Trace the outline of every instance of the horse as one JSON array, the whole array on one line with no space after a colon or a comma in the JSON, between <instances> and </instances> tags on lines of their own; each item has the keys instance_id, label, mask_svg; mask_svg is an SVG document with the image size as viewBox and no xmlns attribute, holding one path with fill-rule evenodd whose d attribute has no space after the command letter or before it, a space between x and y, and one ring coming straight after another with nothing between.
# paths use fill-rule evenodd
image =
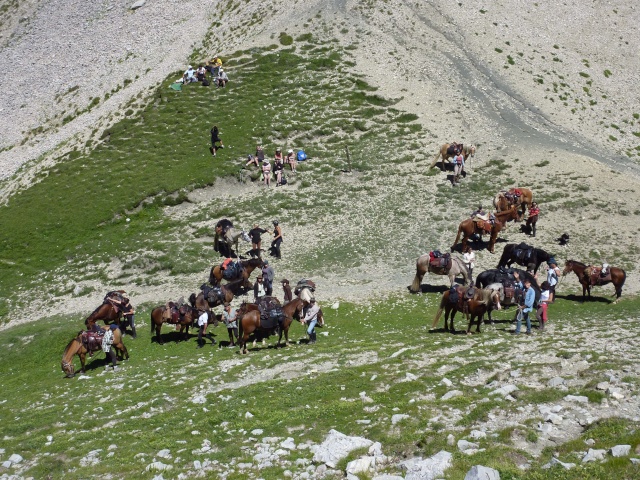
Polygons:
<instances>
[{"instance_id":1,"label":"horse","mask_svg":"<svg viewBox=\"0 0 640 480\"><path fill-rule=\"evenodd\" d=\"M515 282L514 272L519 273L519 280L524 284L524 280L529 280L535 293L535 306L540 298L541 291L534 276L527 271L515 268L507 269L492 269L486 270L477 276L475 284L477 288L490 289L495 290L495 284L502 285L501 297L502 305L505 306L517 305L520 299L514 292L514 296L510 299L504 297L504 289L505 285L513 285ZM489 321L493 322L491 316L491 312L488 312Z\"/></svg>"},{"instance_id":2,"label":"horse","mask_svg":"<svg viewBox=\"0 0 640 480\"><path fill-rule=\"evenodd\" d=\"M267 337L279 330L279 335L277 347L280 347L283 332L285 336L285 345L289 346L288 332L293 319L300 320L303 308L303 300L297 298L281 307L284 319L280 328L277 321L274 326L264 327L260 317L260 312L257 305L244 303L242 304L237 313L237 320L239 328L239 333L238 344L243 355L248 353L246 344L249 338L252 333L260 334ZM318 325L325 324L320 312L318 315Z\"/></svg>"},{"instance_id":3,"label":"horse","mask_svg":"<svg viewBox=\"0 0 640 480\"><path fill-rule=\"evenodd\" d=\"M120 327L120 320L122 316L122 311L116 308L112 303L106 301L98 307L86 318L84 323L88 330L90 331L97 320L103 320L105 324L115 323Z\"/></svg>"},{"instance_id":4,"label":"horse","mask_svg":"<svg viewBox=\"0 0 640 480\"><path fill-rule=\"evenodd\" d=\"M621 291L626 279L626 272L621 268L609 266L609 275L604 278L587 275L585 271L589 268L594 268L573 260L567 260L563 272L563 276L572 271L576 274L583 289L583 296L582 301L584 301L587 293L590 301L591 298L591 286L601 286L612 282L615 288L614 296L618 298L612 303L616 304L619 300L621 296ZM591 281L595 278L595 282Z\"/></svg>"},{"instance_id":5,"label":"horse","mask_svg":"<svg viewBox=\"0 0 640 480\"><path fill-rule=\"evenodd\" d=\"M512 206L509 210L495 214L495 221L489 232L479 227L477 222L470 218L464 220L460 223L455 241L450 250L453 252L462 234L462 252L467 251L467 244L468 238L475 234L482 236L483 233L490 233L490 238L488 247L487 247L490 253L494 253L494 247L498 237L498 234L506 224L508 221L520 219L516 206Z\"/></svg>"},{"instance_id":6,"label":"horse","mask_svg":"<svg viewBox=\"0 0 640 480\"><path fill-rule=\"evenodd\" d=\"M168 323L173 325L180 326L180 334L185 341L188 337L189 329L193 324L194 319L198 317L198 311L190 305L183 303L179 305L174 304L169 306L170 312L170 319L165 314L167 309L167 305L158 306L151 311L151 340L153 343L153 334L155 330L157 344L164 344L160 332L163 323Z\"/></svg>"},{"instance_id":7,"label":"horse","mask_svg":"<svg viewBox=\"0 0 640 480\"><path fill-rule=\"evenodd\" d=\"M91 332L80 331L75 338L72 339L66 347L62 356L61 367L67 378L72 378L75 374L75 369L73 365L73 356L78 355L81 362L81 374L85 373L85 362L87 353L92 353L101 349L101 342L83 342L83 334L85 336ZM121 359L129 359L128 351L123 342L123 335L119 329L113 330L113 342L111 346L115 348ZM102 329L106 331L111 326L103 326Z\"/></svg>"},{"instance_id":8,"label":"horse","mask_svg":"<svg viewBox=\"0 0 640 480\"><path fill-rule=\"evenodd\" d=\"M252 272L257 268L261 268L265 265L261 258L252 258L247 260L242 260L239 262L242 266L241 274L236 278L230 280L230 282L241 279L244 281L243 286L245 288L252 288L253 286L249 280L248 280ZM213 286L218 286L223 278L223 271L220 265L215 265L210 269L209 283Z\"/></svg>"},{"instance_id":9,"label":"horse","mask_svg":"<svg viewBox=\"0 0 640 480\"><path fill-rule=\"evenodd\" d=\"M493 308L501 309L499 292L486 289L480 289L474 288L473 297L462 302L467 305L468 313L465 313L469 319L469 323L466 333L470 335L474 319L477 319L476 333L481 333L481 324L485 313ZM459 301L450 301L451 288L443 293L438 311L432 325L431 330L434 330L444 310L445 312L445 330L455 334L454 317L461 305ZM471 287L461 286L456 289L457 295L464 297ZM450 329L449 326L449 318L450 320Z\"/></svg>"},{"instance_id":10,"label":"horse","mask_svg":"<svg viewBox=\"0 0 640 480\"><path fill-rule=\"evenodd\" d=\"M231 221L227 219L223 219L216 223L214 241L214 250L218 252L223 256L229 258L237 258L238 247L239 239L241 238L246 242L250 242L251 240L247 232L244 231L236 232Z\"/></svg>"},{"instance_id":11,"label":"horse","mask_svg":"<svg viewBox=\"0 0 640 480\"><path fill-rule=\"evenodd\" d=\"M530 208L533 200L533 194L531 190L526 188L514 188L507 191L502 191L497 193L493 200L493 204L497 212L501 212L507 210L515 205L517 207L521 209L521 217L525 214L527 208ZM514 195L516 190L520 190L521 195L512 200L508 199L506 194Z\"/></svg>"},{"instance_id":12,"label":"horse","mask_svg":"<svg viewBox=\"0 0 640 480\"><path fill-rule=\"evenodd\" d=\"M231 302L238 291L241 282L245 281L241 279L218 287L210 288L205 284L201 286L201 292L198 294L192 293L189 298L189 303L200 311L207 311L211 308ZM219 288L219 292L216 292L216 288Z\"/></svg>"},{"instance_id":13,"label":"horse","mask_svg":"<svg viewBox=\"0 0 640 480\"><path fill-rule=\"evenodd\" d=\"M442 157L442 161L444 166L444 162L454 155L453 149L448 148L453 145L446 143L441 145L440 149L433 161L431 163L430 168L433 168L437 163L439 158ZM463 145L462 153L465 163L469 157L475 157L476 146L472 144L473 145Z\"/></svg>"},{"instance_id":14,"label":"horse","mask_svg":"<svg viewBox=\"0 0 640 480\"><path fill-rule=\"evenodd\" d=\"M450 282L450 287L455 281L456 276L461 275L463 276L465 284L471 284L471 276L467 265L460 259L456 257L451 257L451 265L448 271L445 267L437 267L430 265L430 254L423 254L416 260L416 274L409 290L413 293L418 293L420 290L420 286L425 273L433 273L439 275L448 275Z\"/></svg>"},{"instance_id":15,"label":"horse","mask_svg":"<svg viewBox=\"0 0 640 480\"><path fill-rule=\"evenodd\" d=\"M553 257L543 249L533 247L523 243L518 244L510 243L504 246L503 252L497 267L499 269L505 267L510 267L513 262L526 267L532 267L533 272L536 273L541 264L550 260ZM530 252L526 258L520 258L527 255L522 253L526 251Z\"/></svg>"}]
</instances>

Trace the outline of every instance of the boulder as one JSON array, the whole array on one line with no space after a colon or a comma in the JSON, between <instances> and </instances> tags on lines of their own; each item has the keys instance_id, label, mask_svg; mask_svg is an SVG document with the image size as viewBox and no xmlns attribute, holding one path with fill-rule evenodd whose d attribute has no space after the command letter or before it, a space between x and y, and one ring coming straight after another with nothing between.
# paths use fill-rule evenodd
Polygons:
<instances>
[{"instance_id":1,"label":"boulder","mask_svg":"<svg viewBox=\"0 0 640 480\"><path fill-rule=\"evenodd\" d=\"M611 455L614 457L621 457L626 456L630 454L631 446L632 445L617 445L613 447L612 447L610 451L611 451Z\"/></svg>"},{"instance_id":2,"label":"boulder","mask_svg":"<svg viewBox=\"0 0 640 480\"><path fill-rule=\"evenodd\" d=\"M565 463L561 461L556 458L552 458L550 462L546 464L541 467L543 469L548 469L555 465L559 465L568 470L575 467L577 465L573 463Z\"/></svg>"},{"instance_id":3,"label":"boulder","mask_svg":"<svg viewBox=\"0 0 640 480\"><path fill-rule=\"evenodd\" d=\"M372 441L361 437L350 437L332 429L327 436L321 445L314 445L309 449L314 453L313 460L316 463L323 463L332 468L336 468L337 463L348 455L352 451L357 449L370 447L373 443Z\"/></svg>"},{"instance_id":4,"label":"boulder","mask_svg":"<svg viewBox=\"0 0 640 480\"><path fill-rule=\"evenodd\" d=\"M346 469L347 474L351 474L355 475L361 473L366 473L371 468L373 461L373 457L369 456L365 456L360 458L359 458L348 463Z\"/></svg>"},{"instance_id":5,"label":"boulder","mask_svg":"<svg viewBox=\"0 0 640 480\"><path fill-rule=\"evenodd\" d=\"M478 449L479 447L478 443L469 442L465 440L458 440L457 445L458 449L462 452L473 449Z\"/></svg>"},{"instance_id":6,"label":"boulder","mask_svg":"<svg viewBox=\"0 0 640 480\"><path fill-rule=\"evenodd\" d=\"M508 384L491 392L490 395L499 395L504 397L508 395L513 392L518 390L517 386L516 386L512 384Z\"/></svg>"},{"instance_id":7,"label":"boulder","mask_svg":"<svg viewBox=\"0 0 640 480\"><path fill-rule=\"evenodd\" d=\"M418 458L411 459L403 462L399 465L406 467L407 471L405 476L405 480L434 480L443 476L445 470L449 468L452 464L452 454L443 450L426 459Z\"/></svg>"},{"instance_id":8,"label":"boulder","mask_svg":"<svg viewBox=\"0 0 640 480\"><path fill-rule=\"evenodd\" d=\"M588 397L584 396L565 395L564 400L566 401L570 401L580 403L589 403L589 401Z\"/></svg>"},{"instance_id":9,"label":"boulder","mask_svg":"<svg viewBox=\"0 0 640 480\"><path fill-rule=\"evenodd\" d=\"M464 478L464 480L500 480L500 475L498 471L494 469L480 465L476 465L471 468L467 473Z\"/></svg>"},{"instance_id":10,"label":"boulder","mask_svg":"<svg viewBox=\"0 0 640 480\"><path fill-rule=\"evenodd\" d=\"M589 449L589 450L582 460L582 463L587 463L589 462L602 460L604 459L606 454L606 450L602 449Z\"/></svg>"},{"instance_id":11,"label":"boulder","mask_svg":"<svg viewBox=\"0 0 640 480\"><path fill-rule=\"evenodd\" d=\"M140 8L145 5L146 1L147 0L139 0L137 1L131 5L130 9L132 10L136 10Z\"/></svg>"},{"instance_id":12,"label":"boulder","mask_svg":"<svg viewBox=\"0 0 640 480\"><path fill-rule=\"evenodd\" d=\"M444 394L441 398L441 400L446 400L460 396L464 395L463 394L463 392L458 390L453 390Z\"/></svg>"},{"instance_id":13,"label":"boulder","mask_svg":"<svg viewBox=\"0 0 640 480\"><path fill-rule=\"evenodd\" d=\"M392 425L395 425L401 421L405 419L411 418L409 417L411 416L404 414L394 414L391 419Z\"/></svg>"},{"instance_id":14,"label":"boulder","mask_svg":"<svg viewBox=\"0 0 640 480\"><path fill-rule=\"evenodd\" d=\"M564 378L560 377L554 377L547 382L547 385L550 387L557 387L565 384L566 383Z\"/></svg>"}]
</instances>

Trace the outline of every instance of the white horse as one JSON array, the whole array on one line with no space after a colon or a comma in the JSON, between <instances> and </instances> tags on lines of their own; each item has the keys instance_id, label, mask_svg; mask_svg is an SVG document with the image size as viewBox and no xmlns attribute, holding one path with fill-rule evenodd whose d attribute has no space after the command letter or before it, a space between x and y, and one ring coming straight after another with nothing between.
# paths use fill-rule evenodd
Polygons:
<instances>
[{"instance_id":1,"label":"white horse","mask_svg":"<svg viewBox=\"0 0 640 480\"><path fill-rule=\"evenodd\" d=\"M232 257L235 251L237 257L239 239L241 238L246 242L251 242L251 239L247 232L244 231L236 232L234 228L230 227L224 234L220 234L216 231L214 239L214 249L227 257ZM225 245L223 247L219 244Z\"/></svg>"},{"instance_id":2,"label":"white horse","mask_svg":"<svg viewBox=\"0 0 640 480\"><path fill-rule=\"evenodd\" d=\"M439 275L448 275L450 282L450 286L454 284L456 276L461 275L464 279L464 284L468 286L471 282L471 275L467 266L462 259L455 257L451 257L451 266L447 271L446 267L436 267L431 265L429 254L424 254L417 259L416 266L416 275L410 288L411 292L416 293L421 290L420 286L423 278L427 272Z\"/></svg>"}]
</instances>

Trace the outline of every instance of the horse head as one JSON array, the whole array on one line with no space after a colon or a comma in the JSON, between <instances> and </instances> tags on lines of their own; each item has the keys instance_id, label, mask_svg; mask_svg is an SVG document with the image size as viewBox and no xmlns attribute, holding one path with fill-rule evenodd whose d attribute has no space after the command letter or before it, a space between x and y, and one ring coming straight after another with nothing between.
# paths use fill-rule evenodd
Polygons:
<instances>
[{"instance_id":1,"label":"horse head","mask_svg":"<svg viewBox=\"0 0 640 480\"><path fill-rule=\"evenodd\" d=\"M242 229L240 236L241 234L241 238L246 242L251 242L251 239L247 232L246 232L243 230Z\"/></svg>"},{"instance_id":2,"label":"horse head","mask_svg":"<svg viewBox=\"0 0 640 480\"><path fill-rule=\"evenodd\" d=\"M468 150L469 154L472 158L475 157L476 147L474 144L470 144L472 145L468 146Z\"/></svg>"}]
</instances>

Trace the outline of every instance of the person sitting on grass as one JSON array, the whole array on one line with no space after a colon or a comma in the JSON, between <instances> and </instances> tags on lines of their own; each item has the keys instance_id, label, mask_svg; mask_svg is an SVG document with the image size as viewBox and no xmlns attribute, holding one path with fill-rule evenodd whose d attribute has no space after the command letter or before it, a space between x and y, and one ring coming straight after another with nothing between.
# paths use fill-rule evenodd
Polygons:
<instances>
[{"instance_id":1,"label":"person sitting on grass","mask_svg":"<svg viewBox=\"0 0 640 480\"><path fill-rule=\"evenodd\" d=\"M196 78L198 82L202 82L206 77L206 71L203 65L201 63L196 71Z\"/></svg>"},{"instance_id":2,"label":"person sitting on grass","mask_svg":"<svg viewBox=\"0 0 640 480\"><path fill-rule=\"evenodd\" d=\"M222 88L226 86L226 85L229 81L229 79L225 71L221 68L220 69L217 78L216 77L215 82L217 86Z\"/></svg>"},{"instance_id":3,"label":"person sitting on grass","mask_svg":"<svg viewBox=\"0 0 640 480\"><path fill-rule=\"evenodd\" d=\"M189 65L187 70L184 72L183 77L183 83L185 84L195 82L197 82L194 69L191 65Z\"/></svg>"}]
</instances>

